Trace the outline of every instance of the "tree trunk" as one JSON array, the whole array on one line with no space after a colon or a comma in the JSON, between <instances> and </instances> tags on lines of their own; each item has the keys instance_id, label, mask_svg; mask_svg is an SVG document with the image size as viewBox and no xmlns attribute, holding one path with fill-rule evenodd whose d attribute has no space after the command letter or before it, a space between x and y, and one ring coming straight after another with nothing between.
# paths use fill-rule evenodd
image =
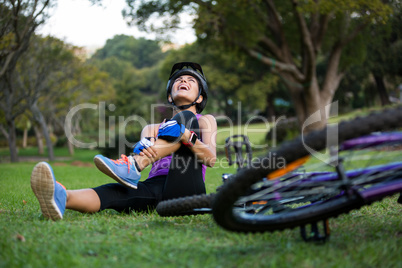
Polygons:
<instances>
[{"instance_id":1,"label":"tree trunk","mask_svg":"<svg viewBox=\"0 0 402 268\"><path fill-rule=\"evenodd\" d=\"M9 120L7 123L7 124L9 128L8 137L8 141L10 152L10 161L13 162L17 162L19 161L18 157L18 153L16 141L16 132L15 123L13 120Z\"/></svg>"},{"instance_id":2,"label":"tree trunk","mask_svg":"<svg viewBox=\"0 0 402 268\"><path fill-rule=\"evenodd\" d=\"M0 124L0 130L4 136L7 140L10 138L8 137L9 135L5 128L4 128L3 124Z\"/></svg>"},{"instance_id":3,"label":"tree trunk","mask_svg":"<svg viewBox=\"0 0 402 268\"><path fill-rule=\"evenodd\" d=\"M302 126L305 120L306 116L305 102L304 101L303 93L300 88L294 87L289 87L288 85L288 89L289 88L291 93L291 97L294 107L296 114L296 115L300 129L301 131L301 126Z\"/></svg>"},{"instance_id":4,"label":"tree trunk","mask_svg":"<svg viewBox=\"0 0 402 268\"><path fill-rule=\"evenodd\" d=\"M292 76L285 73L281 75L281 77L285 85L288 89L290 93L291 99L291 100L293 104L300 129L301 131L301 126L302 126L305 120L306 116L305 102L303 94L302 86L294 80Z\"/></svg>"},{"instance_id":5,"label":"tree trunk","mask_svg":"<svg viewBox=\"0 0 402 268\"><path fill-rule=\"evenodd\" d=\"M267 94L266 107L266 118L270 121L275 121L275 112L274 99L274 95L272 94Z\"/></svg>"},{"instance_id":6,"label":"tree trunk","mask_svg":"<svg viewBox=\"0 0 402 268\"><path fill-rule=\"evenodd\" d=\"M227 117L233 119L233 103L229 104L229 101L226 96L224 99L224 112Z\"/></svg>"},{"instance_id":7,"label":"tree trunk","mask_svg":"<svg viewBox=\"0 0 402 268\"><path fill-rule=\"evenodd\" d=\"M72 156L74 155L74 145L72 144L68 138L67 139L67 145L69 150L69 154ZM73 130L71 125L72 125L70 121L68 120L66 120L66 128L70 130L72 134L73 132L74 134L74 130Z\"/></svg>"},{"instance_id":8,"label":"tree trunk","mask_svg":"<svg viewBox=\"0 0 402 268\"><path fill-rule=\"evenodd\" d=\"M73 156L74 154L74 145L69 141L67 141L67 143L69 151L69 155Z\"/></svg>"},{"instance_id":9,"label":"tree trunk","mask_svg":"<svg viewBox=\"0 0 402 268\"><path fill-rule=\"evenodd\" d=\"M305 118L304 123L301 130L305 133L312 132L310 131L324 128L327 122L327 118L325 110L325 104L320 97L320 89L317 81L315 75L314 76L310 84L304 89L303 93L305 100L305 108L307 117Z\"/></svg>"},{"instance_id":10,"label":"tree trunk","mask_svg":"<svg viewBox=\"0 0 402 268\"><path fill-rule=\"evenodd\" d=\"M43 155L44 153L44 147L43 143L42 136L40 129L38 126L34 125L34 129L35 135L37 140L38 152L39 155Z\"/></svg>"},{"instance_id":11,"label":"tree trunk","mask_svg":"<svg viewBox=\"0 0 402 268\"><path fill-rule=\"evenodd\" d=\"M54 161L55 159L54 157L53 146L47 127L45 120L42 114L35 103L32 105L31 106L31 110L33 114L35 119L39 124L42 130L43 135L44 135L48 152L48 155L49 161Z\"/></svg>"},{"instance_id":12,"label":"tree trunk","mask_svg":"<svg viewBox=\"0 0 402 268\"><path fill-rule=\"evenodd\" d=\"M382 75L375 74L373 73L374 78L376 83L377 89L378 94L379 94L382 106L385 106L391 104L388 93L385 86L384 80Z\"/></svg>"},{"instance_id":13,"label":"tree trunk","mask_svg":"<svg viewBox=\"0 0 402 268\"><path fill-rule=\"evenodd\" d=\"M293 102L300 128L303 133L307 133L313 130L320 129L324 127L326 123L325 111L321 109L321 101L319 93L319 89L317 84L313 83L307 87L302 89L301 87L296 85L294 86L287 85L291 92L292 102Z\"/></svg>"},{"instance_id":14,"label":"tree trunk","mask_svg":"<svg viewBox=\"0 0 402 268\"><path fill-rule=\"evenodd\" d=\"M40 122L39 122L43 131L43 134L45 138L48 154L49 161L54 161L55 159L54 155L53 146L50 136L49 132L48 132L46 123L44 120L43 116L42 115Z\"/></svg>"},{"instance_id":15,"label":"tree trunk","mask_svg":"<svg viewBox=\"0 0 402 268\"><path fill-rule=\"evenodd\" d=\"M27 147L28 139L28 130L29 129L25 128L24 129L23 135L22 148L26 148Z\"/></svg>"},{"instance_id":16,"label":"tree trunk","mask_svg":"<svg viewBox=\"0 0 402 268\"><path fill-rule=\"evenodd\" d=\"M318 129L322 129L326 125L328 117L326 107L332 100L333 94L329 97L327 93L325 100L320 94L320 89L317 81L315 76L310 84L303 88L295 83L288 83L287 86L290 90L292 99L298 120L300 129L303 133L307 133Z\"/></svg>"}]
</instances>

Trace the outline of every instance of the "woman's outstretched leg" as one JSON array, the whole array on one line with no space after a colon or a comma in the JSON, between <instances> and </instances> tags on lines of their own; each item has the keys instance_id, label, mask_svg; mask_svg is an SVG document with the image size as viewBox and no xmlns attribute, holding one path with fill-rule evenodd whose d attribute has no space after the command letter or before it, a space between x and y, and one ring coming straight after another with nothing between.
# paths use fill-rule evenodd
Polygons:
<instances>
[{"instance_id":1,"label":"woman's outstretched leg","mask_svg":"<svg viewBox=\"0 0 402 268\"><path fill-rule=\"evenodd\" d=\"M66 188L56 180L51 166L45 162L39 162L34 168L31 175L31 187L35 195L39 202L42 213L45 218L56 220L62 219L66 208L87 213L92 213L100 210L100 200L98 195L93 189L71 190L66 190Z\"/></svg>"},{"instance_id":2,"label":"woman's outstretched leg","mask_svg":"<svg viewBox=\"0 0 402 268\"><path fill-rule=\"evenodd\" d=\"M42 213L44 217L50 219L54 220L58 220L62 219L66 206L67 193L65 187L58 183L55 178L51 166L45 162L39 162L34 168L31 174L31 187L33 191L39 202Z\"/></svg>"},{"instance_id":3,"label":"woman's outstretched leg","mask_svg":"<svg viewBox=\"0 0 402 268\"><path fill-rule=\"evenodd\" d=\"M67 190L67 197L66 208L85 213L94 213L99 211L101 206L100 199L97 193L92 189L88 188L88 189L71 190Z\"/></svg>"}]
</instances>

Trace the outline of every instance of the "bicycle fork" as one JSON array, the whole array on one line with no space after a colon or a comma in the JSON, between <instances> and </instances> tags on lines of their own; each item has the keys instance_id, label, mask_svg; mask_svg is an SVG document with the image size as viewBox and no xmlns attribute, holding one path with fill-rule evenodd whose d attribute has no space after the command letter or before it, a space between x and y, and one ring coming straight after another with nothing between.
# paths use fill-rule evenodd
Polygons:
<instances>
[{"instance_id":1,"label":"bicycle fork","mask_svg":"<svg viewBox=\"0 0 402 268\"><path fill-rule=\"evenodd\" d=\"M322 221L322 231L319 227L318 222L314 222L310 224L310 231L308 234L306 230L306 225L300 226L300 233L304 241L309 242L321 242L325 243L329 239L330 235L330 230L329 221L330 220L326 219ZM346 174L343 164L343 158L337 159L336 171L340 180L342 181L341 188L345 192L347 196L352 196L354 190L351 188L351 184Z\"/></svg>"}]
</instances>

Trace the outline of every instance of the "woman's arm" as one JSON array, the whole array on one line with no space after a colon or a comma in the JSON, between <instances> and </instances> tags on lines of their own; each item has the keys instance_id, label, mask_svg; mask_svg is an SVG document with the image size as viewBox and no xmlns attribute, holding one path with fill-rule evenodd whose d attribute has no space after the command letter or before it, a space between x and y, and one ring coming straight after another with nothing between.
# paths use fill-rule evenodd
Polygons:
<instances>
[{"instance_id":1,"label":"woman's arm","mask_svg":"<svg viewBox=\"0 0 402 268\"><path fill-rule=\"evenodd\" d=\"M192 148L191 146L190 149L197 157L201 161L206 165L210 167L213 167L216 161L216 144L217 124L215 118L211 115L204 115L198 120L200 131L202 137L202 141L198 139ZM181 138L181 142L187 142L191 135L191 132L186 128L185 132Z\"/></svg>"},{"instance_id":2,"label":"woman's arm","mask_svg":"<svg viewBox=\"0 0 402 268\"><path fill-rule=\"evenodd\" d=\"M194 146L190 148L202 163L208 166L213 167L216 161L216 142L217 124L215 118L211 115L204 115L198 120L200 131L201 136L203 141L197 140ZM173 152L178 149L177 145L171 144L163 140L158 141L159 146L155 145L143 150L139 155L142 156L147 156L150 160L154 161L159 158L164 156L168 151ZM141 134L141 138L148 137L157 137L158 131L160 124L151 124L153 125L148 125L143 129ZM181 142L187 142L191 135L190 130L186 129L184 133L181 138ZM157 150L159 150L161 154L158 154ZM152 142L156 142L155 140L151 139Z\"/></svg>"},{"instance_id":3,"label":"woman's arm","mask_svg":"<svg viewBox=\"0 0 402 268\"><path fill-rule=\"evenodd\" d=\"M144 127L141 133L141 139L145 137L152 137L156 139L157 133L158 133L157 131L159 127L160 124L149 124Z\"/></svg>"},{"instance_id":4,"label":"woman's arm","mask_svg":"<svg viewBox=\"0 0 402 268\"><path fill-rule=\"evenodd\" d=\"M151 143L152 142L155 142L157 138L158 130L160 124L149 124L151 125L146 125L143 129L141 133L141 139L144 138L150 138ZM150 158L154 158L158 155L156 150L154 150L153 146L151 146L139 153L141 154L138 155L143 156L145 155Z\"/></svg>"}]
</instances>

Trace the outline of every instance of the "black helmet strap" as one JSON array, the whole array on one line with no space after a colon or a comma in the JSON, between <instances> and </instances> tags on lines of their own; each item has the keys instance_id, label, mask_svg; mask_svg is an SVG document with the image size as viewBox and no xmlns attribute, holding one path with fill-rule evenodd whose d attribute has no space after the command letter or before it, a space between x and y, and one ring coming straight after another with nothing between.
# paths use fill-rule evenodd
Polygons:
<instances>
[{"instance_id":1,"label":"black helmet strap","mask_svg":"<svg viewBox=\"0 0 402 268\"><path fill-rule=\"evenodd\" d=\"M197 102L196 102L199 98L201 94L201 90L200 88L199 93L197 97L191 104L177 106L174 102L172 97L172 99L171 104L178 108L178 109L182 110L187 109L197 104Z\"/></svg>"}]
</instances>

